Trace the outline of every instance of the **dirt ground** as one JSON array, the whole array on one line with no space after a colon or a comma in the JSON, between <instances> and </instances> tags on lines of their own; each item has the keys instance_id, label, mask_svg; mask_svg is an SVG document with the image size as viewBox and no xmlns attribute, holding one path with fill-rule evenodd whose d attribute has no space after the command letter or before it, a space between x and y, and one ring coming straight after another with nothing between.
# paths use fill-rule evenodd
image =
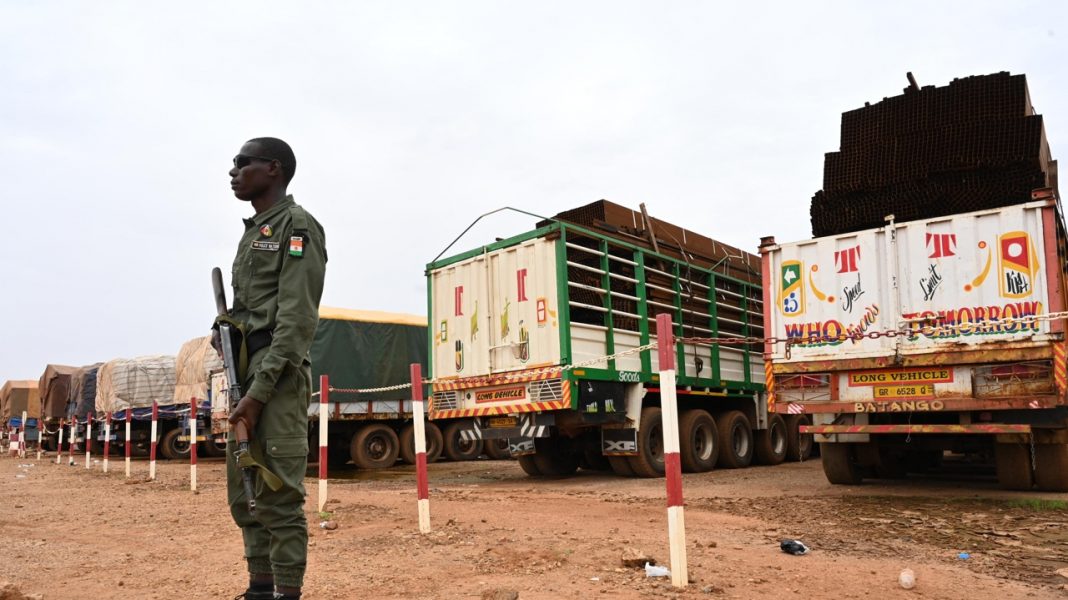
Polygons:
<instances>
[{"instance_id":1,"label":"dirt ground","mask_svg":"<svg viewBox=\"0 0 1068 600\"><path fill-rule=\"evenodd\" d=\"M682 590L621 564L621 553L630 547L668 563L664 480L625 479L586 471L566 479L532 480L511 460L430 465L432 534L418 534L413 467L400 467L378 472L338 471L330 482L328 510L337 530L322 530L316 510L316 480L308 478L309 564L304 599L313 600L359 598L493 598L493 591L516 592L521 600L564 598L999 598L1068 598L1068 578L1055 572L1068 566L1068 494L1025 494L999 491L991 473L964 464L952 465L924 478L844 487L827 485L818 460L684 476L690 585ZM146 482L147 463L137 460L132 481L124 478L120 458L105 475L97 462L88 471L79 456L78 465L0 457L0 579L46 599L98 599L233 598L246 582L239 534L225 507L223 463L201 460L198 494L190 493L188 464L161 463L157 482ZM781 553L778 542L790 538L802 539L812 550L805 557ZM904 567L916 572L916 588L905 591L896 580Z\"/></svg>"}]
</instances>

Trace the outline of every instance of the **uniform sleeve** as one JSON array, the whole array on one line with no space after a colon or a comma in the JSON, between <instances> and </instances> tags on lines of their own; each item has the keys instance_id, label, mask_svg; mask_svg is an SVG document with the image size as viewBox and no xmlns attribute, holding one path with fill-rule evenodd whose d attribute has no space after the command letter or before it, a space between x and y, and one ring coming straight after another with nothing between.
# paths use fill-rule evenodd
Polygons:
<instances>
[{"instance_id":1,"label":"uniform sleeve","mask_svg":"<svg viewBox=\"0 0 1068 600\"><path fill-rule=\"evenodd\" d=\"M278 311L272 341L247 394L254 399L265 403L269 402L281 373L287 364L297 367L301 366L313 341L318 319L318 309L323 289L326 263L325 235L321 229L313 225L306 234L303 246L303 256L297 257L285 254L279 278ZM283 239L283 244L287 244L288 236ZM287 251L289 247L284 245L282 251Z\"/></svg>"}]
</instances>

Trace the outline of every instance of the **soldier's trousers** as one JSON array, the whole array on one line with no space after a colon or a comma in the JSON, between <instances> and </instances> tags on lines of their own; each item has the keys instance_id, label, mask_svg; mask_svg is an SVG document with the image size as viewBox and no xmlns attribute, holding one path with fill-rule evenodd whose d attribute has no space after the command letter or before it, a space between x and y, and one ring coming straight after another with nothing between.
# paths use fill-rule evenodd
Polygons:
<instances>
[{"instance_id":1,"label":"soldier's trousers","mask_svg":"<svg viewBox=\"0 0 1068 600\"><path fill-rule=\"evenodd\" d=\"M251 443L251 455L281 479L283 486L279 491L271 490L258 475L254 475L255 515L249 514L241 473L233 456L236 445L231 431L227 446L227 483L228 501L233 518L242 531L249 574L273 574L276 586L301 587L307 561L307 523L303 508L306 494L303 481L307 467L308 447L308 403L310 399L311 370L306 365L302 368L285 367L272 397L264 406ZM255 373L256 360L248 371Z\"/></svg>"}]
</instances>

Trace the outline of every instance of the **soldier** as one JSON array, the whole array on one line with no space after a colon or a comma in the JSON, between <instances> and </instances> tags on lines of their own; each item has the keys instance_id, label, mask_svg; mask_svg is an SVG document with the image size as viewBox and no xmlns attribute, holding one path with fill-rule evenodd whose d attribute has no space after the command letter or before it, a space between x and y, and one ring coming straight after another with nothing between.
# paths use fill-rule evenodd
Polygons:
<instances>
[{"instance_id":1,"label":"soldier","mask_svg":"<svg viewBox=\"0 0 1068 600\"><path fill-rule=\"evenodd\" d=\"M247 391L229 417L231 425L243 420L251 434L251 455L281 480L281 489L273 490L258 476L254 487L256 511L250 514L239 469L234 460L235 444L232 431L227 447L227 491L231 514L242 532L249 575L248 589L240 596L248 600L300 599L306 565L308 532L303 507L306 492L303 485L308 453L307 411L311 390L309 351L315 332L327 258L324 229L286 192L297 163L289 145L277 138L258 138L247 141L233 160L230 185L237 199L250 202L256 213L243 221L245 227L233 266L232 279L234 297L232 317L242 328L248 365L242 377Z\"/></svg>"}]
</instances>

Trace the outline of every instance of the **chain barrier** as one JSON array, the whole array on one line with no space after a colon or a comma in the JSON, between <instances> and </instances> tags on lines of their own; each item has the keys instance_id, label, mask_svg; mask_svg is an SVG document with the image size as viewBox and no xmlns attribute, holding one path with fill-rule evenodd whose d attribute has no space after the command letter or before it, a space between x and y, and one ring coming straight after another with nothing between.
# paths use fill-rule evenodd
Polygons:
<instances>
[{"instance_id":1,"label":"chain barrier","mask_svg":"<svg viewBox=\"0 0 1068 600\"><path fill-rule=\"evenodd\" d=\"M815 335L791 337L679 337L675 339L678 343L694 345L744 345L785 344L786 359L791 357L791 346L799 344L814 344L838 342L853 340L905 337L913 338L918 336L937 337L960 333L965 329L982 331L983 323L960 323L951 325L929 324L938 322L939 316L933 316L916 322L915 326L877 331L845 333L835 336ZM465 384L486 384L506 382L510 380L528 380L545 375L561 374L576 369L594 366L601 363L657 348L658 343L654 341L647 344L612 354L564 366L545 367L531 370L464 379ZM1002 318L987 324L995 323L1000 327L1027 325L1058 320L1068 320L1068 310L1042 315ZM328 388L331 393L365 394L397 391L410 388L412 384L407 383L375 388ZM436 384L450 382L456 379L435 379L425 379L423 384ZM314 392L311 397L318 397L321 392Z\"/></svg>"}]
</instances>

